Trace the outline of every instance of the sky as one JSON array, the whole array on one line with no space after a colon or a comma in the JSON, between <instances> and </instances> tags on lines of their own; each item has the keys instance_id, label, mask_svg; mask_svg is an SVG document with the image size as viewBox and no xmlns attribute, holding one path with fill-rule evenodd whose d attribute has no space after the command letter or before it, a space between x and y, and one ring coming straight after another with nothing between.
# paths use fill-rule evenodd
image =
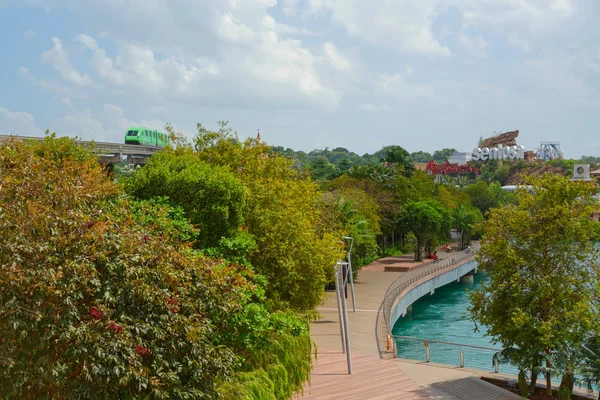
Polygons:
<instances>
[{"instance_id":1,"label":"sky","mask_svg":"<svg viewBox=\"0 0 600 400\"><path fill-rule=\"evenodd\" d=\"M219 120L227 120L242 138L256 135L257 129L268 144L302 150L343 147L359 154L372 153L387 145L399 145L411 152L436 150L448 147L471 152L481 137L519 129L518 143L534 151L542 141L559 141L565 157L600 156L599 120L600 116L600 2L591 0L0 0L0 133L40 137L47 128L61 136L76 136L88 140L122 142L127 128L140 125L161 130L167 122L191 138L196 133L196 123L215 129Z\"/></svg>"}]
</instances>

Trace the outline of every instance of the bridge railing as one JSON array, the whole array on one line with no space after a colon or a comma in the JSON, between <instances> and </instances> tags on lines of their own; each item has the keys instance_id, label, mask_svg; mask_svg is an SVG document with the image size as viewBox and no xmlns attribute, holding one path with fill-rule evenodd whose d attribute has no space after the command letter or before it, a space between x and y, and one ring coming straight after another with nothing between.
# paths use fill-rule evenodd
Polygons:
<instances>
[{"instance_id":1,"label":"bridge railing","mask_svg":"<svg viewBox=\"0 0 600 400\"><path fill-rule=\"evenodd\" d=\"M475 253L480 249L478 245L474 245L470 253L463 251L455 253L450 253L450 256L443 259L438 262L432 262L419 267L414 268L403 274L391 283L385 294L377 315L376 324L376 337L379 353L381 358L393 358L397 357L396 344L392 336L391 315L392 311L397 303L401 300L402 293L413 284L427 277L436 273L447 269L451 269L458 264L473 258Z\"/></svg>"}]
</instances>

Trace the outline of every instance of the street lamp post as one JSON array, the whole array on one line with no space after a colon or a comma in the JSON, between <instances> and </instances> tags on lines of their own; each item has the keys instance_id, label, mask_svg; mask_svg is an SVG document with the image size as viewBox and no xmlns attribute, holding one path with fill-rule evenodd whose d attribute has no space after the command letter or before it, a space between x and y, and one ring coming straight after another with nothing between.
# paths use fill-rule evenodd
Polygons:
<instances>
[{"instance_id":1,"label":"street lamp post","mask_svg":"<svg viewBox=\"0 0 600 400\"><path fill-rule=\"evenodd\" d=\"M351 286L352 297L353 303L353 312L356 312L356 305L355 292L353 278L353 274L351 258L351 252L353 244L354 239L352 237L346 236L342 236L342 239L346 240L350 240L350 247L348 251L347 255L349 274L349 278ZM345 285L345 295L347 299L347 288Z\"/></svg>"}]
</instances>

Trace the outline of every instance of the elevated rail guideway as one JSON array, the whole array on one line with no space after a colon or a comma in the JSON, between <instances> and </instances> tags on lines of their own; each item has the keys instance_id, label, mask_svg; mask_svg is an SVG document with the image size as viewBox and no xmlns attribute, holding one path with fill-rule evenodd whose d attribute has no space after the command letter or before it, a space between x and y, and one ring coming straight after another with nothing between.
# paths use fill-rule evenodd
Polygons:
<instances>
[{"instance_id":1,"label":"elevated rail guideway","mask_svg":"<svg viewBox=\"0 0 600 400\"><path fill-rule=\"evenodd\" d=\"M123 161L123 157L126 156L128 164L144 165L153 154L162 149L148 146L133 145L120 143L75 140L76 144L89 148L93 147L93 152L98 156L100 163L119 163ZM34 140L41 141L45 137L36 137L12 135L0 135L0 143L2 143L10 138L14 138L20 140Z\"/></svg>"}]
</instances>

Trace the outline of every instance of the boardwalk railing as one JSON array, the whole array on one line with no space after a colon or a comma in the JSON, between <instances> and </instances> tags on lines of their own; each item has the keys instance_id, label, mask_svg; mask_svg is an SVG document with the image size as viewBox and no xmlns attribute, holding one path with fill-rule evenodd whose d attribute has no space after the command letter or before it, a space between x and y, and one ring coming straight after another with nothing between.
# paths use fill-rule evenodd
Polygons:
<instances>
[{"instance_id":1,"label":"boardwalk railing","mask_svg":"<svg viewBox=\"0 0 600 400\"><path fill-rule=\"evenodd\" d=\"M450 256L443 259L438 262L434 262L412 269L398 277L388 288L385 294L377 315L376 326L376 336L379 354L381 358L393 358L397 357L396 344L392 334L391 317L391 313L404 294L403 292L413 284L421 280L425 280L429 276L445 270L451 270L456 266L472 259L474 255L478 250L478 246L469 253L462 251L458 253L451 253Z\"/></svg>"},{"instance_id":2,"label":"boardwalk railing","mask_svg":"<svg viewBox=\"0 0 600 400\"><path fill-rule=\"evenodd\" d=\"M404 353L402 358L421 360L429 363L432 359L432 354L435 362L446 364L450 363L462 367L467 367L484 370L492 370L496 373L499 373L499 362L498 358L493 356L501 351L501 349L449 342L404 336L393 336L394 341L422 342L423 346L410 346L410 352ZM469 350L466 357L465 350ZM509 372L516 373L514 370Z\"/></svg>"}]
</instances>

